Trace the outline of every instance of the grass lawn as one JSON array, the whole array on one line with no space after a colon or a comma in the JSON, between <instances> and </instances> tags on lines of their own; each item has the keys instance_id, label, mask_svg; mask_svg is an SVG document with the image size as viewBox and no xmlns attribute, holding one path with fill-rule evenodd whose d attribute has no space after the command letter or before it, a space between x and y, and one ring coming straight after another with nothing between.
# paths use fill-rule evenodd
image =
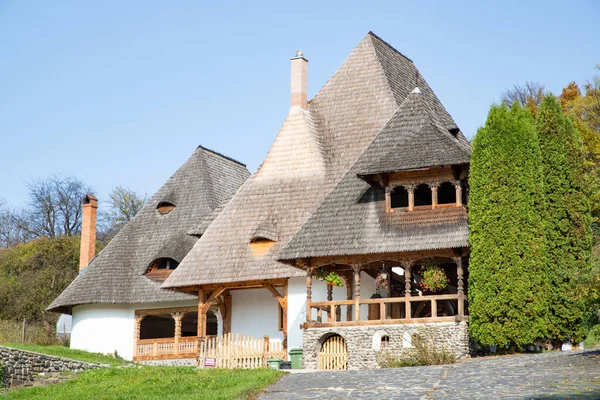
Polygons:
<instances>
[{"instance_id":1,"label":"grass lawn","mask_svg":"<svg viewBox=\"0 0 600 400\"><path fill-rule=\"evenodd\" d=\"M114 366L122 365L126 363L123 359L105 355L98 353L92 353L80 350L75 350L62 346L47 346L13 343L3 343L2 346L11 347L36 352L61 357L92 363L100 363L107 364Z\"/></svg>"},{"instance_id":2,"label":"grass lawn","mask_svg":"<svg viewBox=\"0 0 600 400\"><path fill-rule=\"evenodd\" d=\"M278 380L282 372L269 369L241 370L223 370L219 369L199 370L189 367L132 367L91 370L80 373L75 379L52 386L18 389L10 391L0 399L54 399L58 400L103 399L158 399L162 400L177 399L244 399L252 396Z\"/></svg>"}]
</instances>

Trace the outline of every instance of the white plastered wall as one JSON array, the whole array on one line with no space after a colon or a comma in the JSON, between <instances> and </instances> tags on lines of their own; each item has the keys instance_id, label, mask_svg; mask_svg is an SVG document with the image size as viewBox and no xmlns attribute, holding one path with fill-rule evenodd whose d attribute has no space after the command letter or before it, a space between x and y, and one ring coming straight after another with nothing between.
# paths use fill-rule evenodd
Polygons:
<instances>
[{"instance_id":1,"label":"white plastered wall","mask_svg":"<svg viewBox=\"0 0 600 400\"><path fill-rule=\"evenodd\" d=\"M232 301L231 332L233 333L246 335L254 337L261 338L267 335L272 339L283 340L283 333L278 330L278 302L273 296L271 292L266 289L242 289L242 290L231 290ZM281 294L281 288L277 288Z\"/></svg>"},{"instance_id":2,"label":"white plastered wall","mask_svg":"<svg viewBox=\"0 0 600 400\"><path fill-rule=\"evenodd\" d=\"M77 306L73 308L72 316L71 348L93 352L113 354L117 352L123 359L131 360L133 356L134 336L134 318L135 310L193 306L197 306L197 301L183 302L156 303L144 304L94 304ZM221 329L221 320L219 314L219 328Z\"/></svg>"}]
</instances>

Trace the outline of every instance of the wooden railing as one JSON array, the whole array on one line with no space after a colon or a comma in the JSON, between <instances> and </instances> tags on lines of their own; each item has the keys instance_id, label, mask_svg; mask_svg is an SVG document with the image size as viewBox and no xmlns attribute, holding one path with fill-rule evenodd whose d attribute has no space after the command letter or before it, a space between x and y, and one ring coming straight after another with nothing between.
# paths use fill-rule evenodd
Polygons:
<instances>
[{"instance_id":1,"label":"wooden railing","mask_svg":"<svg viewBox=\"0 0 600 400\"><path fill-rule=\"evenodd\" d=\"M184 337L178 338L177 345L175 338L145 339L138 340L135 347L134 361L183 358L194 358L197 356L198 342L198 338L195 336L191 337Z\"/></svg>"},{"instance_id":2,"label":"wooden railing","mask_svg":"<svg viewBox=\"0 0 600 400\"><path fill-rule=\"evenodd\" d=\"M198 366L203 367L207 360L214 361L217 368L260 368L267 367L267 360L270 358L277 358L286 359L287 352L281 341L271 341L268 336L261 338L252 337L239 334L230 333L228 334L211 337L200 343L200 350L198 356Z\"/></svg>"},{"instance_id":3,"label":"wooden railing","mask_svg":"<svg viewBox=\"0 0 600 400\"><path fill-rule=\"evenodd\" d=\"M465 320L469 317L459 314L459 301L465 301L457 294L449 294L445 295L416 296L333 301L309 302L311 313L307 317L306 327L323 327L391 324L406 323L449 322L459 320ZM369 315L360 317L360 305L369 305ZM346 312L342 313L342 307L346 307ZM352 310L358 305L358 311ZM342 314L346 316L345 320L342 319ZM414 302L419 304L413 306Z\"/></svg>"}]
</instances>

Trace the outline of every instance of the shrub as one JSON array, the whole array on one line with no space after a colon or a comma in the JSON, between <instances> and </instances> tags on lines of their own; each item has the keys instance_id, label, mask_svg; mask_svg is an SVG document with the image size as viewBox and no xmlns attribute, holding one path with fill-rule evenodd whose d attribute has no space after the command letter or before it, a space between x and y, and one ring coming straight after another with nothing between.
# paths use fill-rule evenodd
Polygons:
<instances>
[{"instance_id":1,"label":"shrub","mask_svg":"<svg viewBox=\"0 0 600 400\"><path fill-rule=\"evenodd\" d=\"M29 344L46 345L67 345L68 341L68 338L62 339L57 337L55 330L52 326L46 323L26 323L25 328L25 343ZM23 321L0 320L0 343L22 343Z\"/></svg>"},{"instance_id":2,"label":"shrub","mask_svg":"<svg viewBox=\"0 0 600 400\"><path fill-rule=\"evenodd\" d=\"M414 347L408 351L404 352L396 352L392 350L388 351L382 351L376 354L376 359L380 368L392 368L416 366L451 364L456 362L456 356L445 348L439 349L427 340L415 335L413 342Z\"/></svg>"}]
</instances>

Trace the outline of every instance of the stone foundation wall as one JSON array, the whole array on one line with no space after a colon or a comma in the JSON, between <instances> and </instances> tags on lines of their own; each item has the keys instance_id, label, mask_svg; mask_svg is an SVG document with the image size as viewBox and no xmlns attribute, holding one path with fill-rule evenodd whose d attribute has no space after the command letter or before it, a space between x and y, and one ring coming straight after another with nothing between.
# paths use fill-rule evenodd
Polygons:
<instances>
[{"instance_id":1,"label":"stone foundation wall","mask_svg":"<svg viewBox=\"0 0 600 400\"><path fill-rule=\"evenodd\" d=\"M389 336L389 343L386 348L397 353L411 350L411 338L414 333L431 342L434 346L452 351L459 359L469 355L469 337L468 326L466 322L450 322L448 323L416 324L382 325L328 328L307 328L303 334L303 368L308 369L317 369L319 353L322 345L327 338L333 335L340 335L345 339L348 352L348 369L352 370L380 368L375 358L380 344L382 336Z\"/></svg>"},{"instance_id":2,"label":"stone foundation wall","mask_svg":"<svg viewBox=\"0 0 600 400\"><path fill-rule=\"evenodd\" d=\"M184 366L195 367L197 362L196 358L183 358L181 359L177 359L155 360L140 361L137 363L141 364L157 366Z\"/></svg>"},{"instance_id":3,"label":"stone foundation wall","mask_svg":"<svg viewBox=\"0 0 600 400\"><path fill-rule=\"evenodd\" d=\"M78 361L17 349L0 346L0 365L4 373L4 381L1 386L7 387L14 386L28 386L32 385L37 375L41 376L63 372L78 372L84 370L105 367L109 365L98 364L94 364Z\"/></svg>"}]
</instances>

